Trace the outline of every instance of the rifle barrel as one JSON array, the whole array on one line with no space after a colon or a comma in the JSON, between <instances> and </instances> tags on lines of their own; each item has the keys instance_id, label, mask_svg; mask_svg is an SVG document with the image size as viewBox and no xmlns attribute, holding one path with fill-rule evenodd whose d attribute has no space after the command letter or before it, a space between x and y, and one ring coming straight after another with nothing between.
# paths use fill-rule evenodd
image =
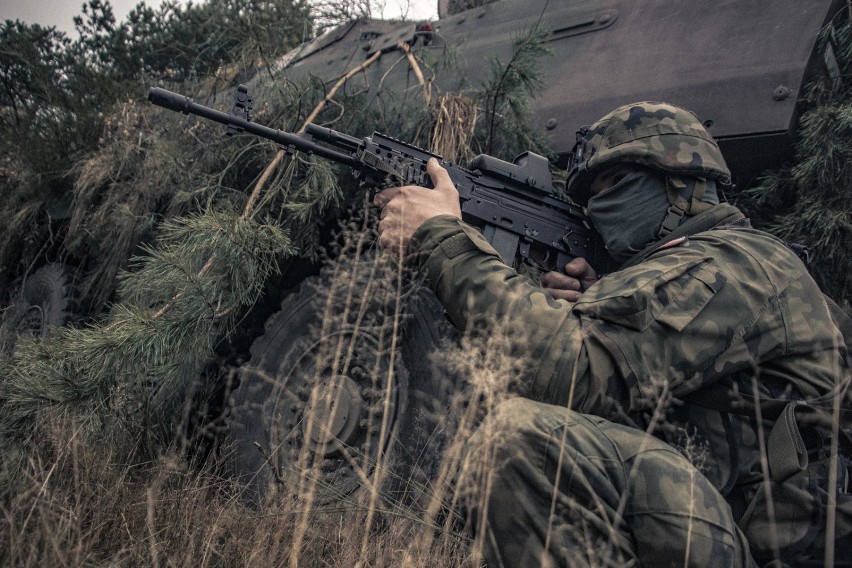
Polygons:
<instances>
[{"instance_id":1,"label":"rifle barrel","mask_svg":"<svg viewBox=\"0 0 852 568\"><path fill-rule=\"evenodd\" d=\"M186 114L193 114L225 125L232 126L255 135L268 139L280 145L311 154L315 154L319 156L348 166L354 169L358 169L362 166L360 161L350 153L343 153L314 143L309 135L299 135L266 127L226 113L196 103L187 97L158 87L152 87L148 93L148 100L155 105Z\"/></svg>"}]
</instances>

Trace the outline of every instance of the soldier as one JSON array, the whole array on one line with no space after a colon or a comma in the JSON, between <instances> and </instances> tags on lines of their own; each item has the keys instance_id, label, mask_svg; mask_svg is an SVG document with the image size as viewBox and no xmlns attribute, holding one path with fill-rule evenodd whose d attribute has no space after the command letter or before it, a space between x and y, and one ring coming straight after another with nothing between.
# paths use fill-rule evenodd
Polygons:
<instances>
[{"instance_id":1,"label":"soldier","mask_svg":"<svg viewBox=\"0 0 852 568\"><path fill-rule=\"evenodd\" d=\"M830 437L841 438L819 407L831 406L842 386L844 345L818 288L797 256L776 238L752 228L742 213L723 199L722 190L730 184L730 173L716 144L693 113L668 104L643 102L620 107L580 133L569 169L568 193L586 209L618 268L600 277L583 259L574 259L563 272L543 274L540 288L505 265L483 236L460 220L458 195L447 173L433 160L428 167L435 190L410 186L385 190L375 197L381 208L381 244L402 251L424 274L457 328L478 329L507 320L512 351L536 363L517 394L491 411L469 442L473 471L487 464L487 478L463 482L470 519L490 566L744 566L819 563L825 550L829 465L837 465L839 486L848 472L844 459L829 460ZM836 559L850 561L850 501L841 487L834 524Z\"/></svg>"}]
</instances>

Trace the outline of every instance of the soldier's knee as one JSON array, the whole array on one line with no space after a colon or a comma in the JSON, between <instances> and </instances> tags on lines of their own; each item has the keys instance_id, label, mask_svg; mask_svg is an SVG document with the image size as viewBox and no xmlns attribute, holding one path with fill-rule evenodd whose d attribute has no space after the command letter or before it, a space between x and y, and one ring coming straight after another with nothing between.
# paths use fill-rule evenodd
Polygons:
<instances>
[{"instance_id":1,"label":"soldier's knee","mask_svg":"<svg viewBox=\"0 0 852 568\"><path fill-rule=\"evenodd\" d=\"M541 411L541 404L527 399L513 398L500 403L489 412L464 446L464 472L458 480L459 488L465 496L464 501L470 501L469 507L475 508L480 499L480 492L486 487L494 484L501 486L504 481L518 477L518 472L536 468L532 464L541 462L537 458L541 445L539 441L544 433L536 426L536 417ZM497 490L495 495L504 496L503 490Z\"/></svg>"},{"instance_id":2,"label":"soldier's knee","mask_svg":"<svg viewBox=\"0 0 852 568\"><path fill-rule=\"evenodd\" d=\"M538 418L542 412L546 412L548 405L523 398L511 398L497 404L486 416L477 430L475 438L487 437L498 443L513 446L517 437L522 436L527 432L539 430Z\"/></svg>"},{"instance_id":3,"label":"soldier's knee","mask_svg":"<svg viewBox=\"0 0 852 568\"><path fill-rule=\"evenodd\" d=\"M519 427L529 424L536 413L543 404L524 398L517 397L510 398L499 403L490 411L483 422L483 424L496 426L503 428Z\"/></svg>"},{"instance_id":4,"label":"soldier's knee","mask_svg":"<svg viewBox=\"0 0 852 568\"><path fill-rule=\"evenodd\" d=\"M515 452L523 446L524 433L530 429L536 412L537 403L523 398L511 398L500 403L490 410L467 443L467 454L473 456L487 454L494 455L510 448Z\"/></svg>"},{"instance_id":5,"label":"soldier's knee","mask_svg":"<svg viewBox=\"0 0 852 568\"><path fill-rule=\"evenodd\" d=\"M505 460L520 457L533 452L540 452L551 438L555 429L570 422L579 415L564 407L550 405L523 398L511 398L500 403L489 412L468 443L469 450L483 453L487 452L491 457Z\"/></svg>"}]
</instances>

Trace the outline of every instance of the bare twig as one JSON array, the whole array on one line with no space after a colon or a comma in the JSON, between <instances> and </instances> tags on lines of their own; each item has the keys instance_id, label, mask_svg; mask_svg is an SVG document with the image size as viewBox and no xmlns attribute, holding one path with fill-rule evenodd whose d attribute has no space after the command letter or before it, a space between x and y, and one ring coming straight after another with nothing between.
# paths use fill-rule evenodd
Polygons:
<instances>
[{"instance_id":1,"label":"bare twig","mask_svg":"<svg viewBox=\"0 0 852 568\"><path fill-rule=\"evenodd\" d=\"M424 76L416 59L410 49L410 46L405 42L398 42L398 47L405 53L410 65L416 76L424 92L424 99L427 106L431 103L431 92L430 85L425 80Z\"/></svg>"},{"instance_id":2,"label":"bare twig","mask_svg":"<svg viewBox=\"0 0 852 568\"><path fill-rule=\"evenodd\" d=\"M328 93L314 108L307 118L298 132L300 134L304 132L307 125L312 123L330 100L335 96L337 92L351 77L364 70L381 57L381 51L376 51L373 55L341 77ZM254 215L254 206L273 171L276 169L286 154L286 151L280 150L266 168L255 186L243 212L243 217L250 217Z\"/></svg>"}]
</instances>

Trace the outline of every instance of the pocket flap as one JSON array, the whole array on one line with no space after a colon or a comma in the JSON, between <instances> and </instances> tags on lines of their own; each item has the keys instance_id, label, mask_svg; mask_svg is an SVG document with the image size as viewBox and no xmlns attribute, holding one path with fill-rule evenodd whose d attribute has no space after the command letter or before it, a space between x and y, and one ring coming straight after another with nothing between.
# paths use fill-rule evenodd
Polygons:
<instances>
[{"instance_id":1,"label":"pocket flap","mask_svg":"<svg viewBox=\"0 0 852 568\"><path fill-rule=\"evenodd\" d=\"M683 330L702 310L724 283L724 277L706 267L709 257L683 259L672 265L655 268L637 267L613 274L611 280L600 282L593 295L583 295L573 308L577 313L640 331L645 329L656 321L678 331Z\"/></svg>"}]
</instances>

